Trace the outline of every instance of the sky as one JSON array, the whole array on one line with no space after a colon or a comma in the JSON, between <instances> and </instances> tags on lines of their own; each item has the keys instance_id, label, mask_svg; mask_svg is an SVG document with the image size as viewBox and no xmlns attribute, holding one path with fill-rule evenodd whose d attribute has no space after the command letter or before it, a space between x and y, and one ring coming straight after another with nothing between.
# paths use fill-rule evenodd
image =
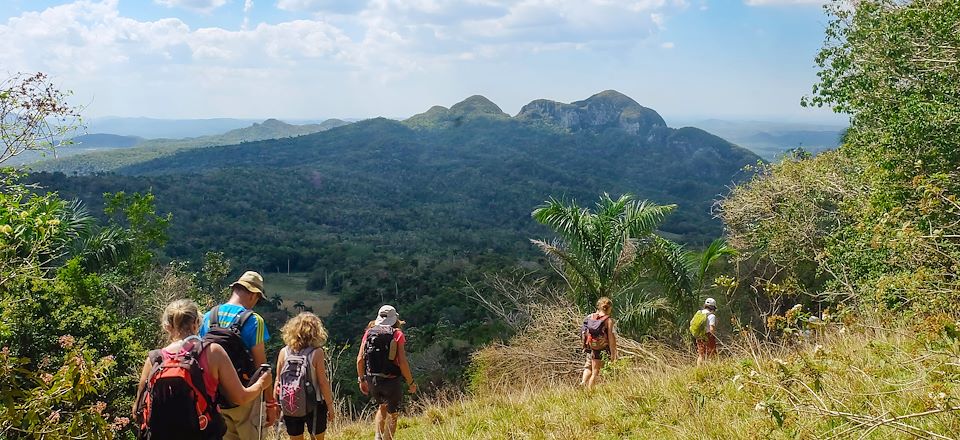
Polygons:
<instances>
[{"instance_id":1,"label":"sky","mask_svg":"<svg viewBox=\"0 0 960 440\"><path fill-rule=\"evenodd\" d=\"M814 58L822 43L826 21L821 0L82 0L2 0L0 6L0 75L7 77L16 72L46 71L59 87L73 91L72 102L84 106L84 117L139 116L166 118L278 118L290 120L411 116L435 105L449 106L471 95L482 94L513 115L534 98L573 102L607 89L617 90L664 115L667 120L705 118L807 122L841 122L846 119L823 109L802 109L798 103L816 81Z\"/></svg>"}]
</instances>

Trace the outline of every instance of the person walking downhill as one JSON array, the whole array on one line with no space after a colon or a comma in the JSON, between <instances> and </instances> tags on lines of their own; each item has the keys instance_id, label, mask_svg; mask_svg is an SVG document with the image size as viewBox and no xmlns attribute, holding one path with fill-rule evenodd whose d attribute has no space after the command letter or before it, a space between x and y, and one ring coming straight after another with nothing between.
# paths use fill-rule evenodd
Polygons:
<instances>
[{"instance_id":1,"label":"person walking downhill","mask_svg":"<svg viewBox=\"0 0 960 440\"><path fill-rule=\"evenodd\" d=\"M171 342L164 348L150 352L142 368L133 408L133 413L139 429L138 438L154 440L186 440L191 439L220 440L227 428L215 402L218 395L223 395L235 402L242 403L254 401L265 390L269 390L272 379L268 371L249 387L243 386L225 350L217 343L204 343L197 334L200 323L200 315L196 304L189 300L177 300L166 307L161 318L161 323Z\"/></svg>"},{"instance_id":2,"label":"person walking downhill","mask_svg":"<svg viewBox=\"0 0 960 440\"><path fill-rule=\"evenodd\" d=\"M405 336L400 328L405 323L400 320L396 309L388 304L379 309L376 319L369 324L363 336L356 364L360 391L365 395L369 395L379 405L375 417L376 431L375 440L394 440L399 409L403 394L403 386L402 377L406 384L409 393L417 393L417 387L408 364L405 351Z\"/></svg>"},{"instance_id":3,"label":"person walking downhill","mask_svg":"<svg viewBox=\"0 0 960 440\"><path fill-rule=\"evenodd\" d=\"M331 385L326 372L325 356L323 346L327 339L327 332L319 318L312 313L304 312L289 320L281 329L282 338L286 345L280 352L277 362L279 372L275 392L281 408L287 433L291 440L303 440L305 429L315 439L323 440L328 421L334 420L334 411Z\"/></svg>"},{"instance_id":4,"label":"person walking downhill","mask_svg":"<svg viewBox=\"0 0 960 440\"><path fill-rule=\"evenodd\" d=\"M612 301L606 297L601 297L596 304L596 311L585 317L581 330L581 336L586 359L580 385L591 389L599 376L604 363L603 354L607 355L611 362L615 362L618 358L617 339L614 330L614 322L611 316L612 310Z\"/></svg>"},{"instance_id":5,"label":"person walking downhill","mask_svg":"<svg viewBox=\"0 0 960 440\"><path fill-rule=\"evenodd\" d=\"M703 309L699 310L693 317L690 322L690 331L695 340L697 351L697 365L699 366L706 360L716 357L717 353L716 322L716 300L713 298L707 298L704 303Z\"/></svg>"},{"instance_id":6,"label":"person walking downhill","mask_svg":"<svg viewBox=\"0 0 960 440\"><path fill-rule=\"evenodd\" d=\"M265 343L270 337L262 317L252 310L259 300L265 298L264 283L261 275L253 271L247 271L236 281L230 285L231 297L226 303L215 306L204 315L199 334L205 341L219 343L226 351L242 382L252 380L258 366L267 363ZM279 408L274 396L271 383L261 399L255 402L241 403L222 398L219 403L227 426L226 440L258 440L262 438L261 423L264 419L262 403L266 403L265 426L272 426L279 417Z\"/></svg>"}]
</instances>

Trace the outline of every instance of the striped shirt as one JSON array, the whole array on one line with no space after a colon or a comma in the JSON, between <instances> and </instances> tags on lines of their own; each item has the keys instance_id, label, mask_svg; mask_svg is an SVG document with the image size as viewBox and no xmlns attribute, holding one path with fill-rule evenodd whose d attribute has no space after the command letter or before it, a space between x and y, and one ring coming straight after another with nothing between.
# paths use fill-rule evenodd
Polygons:
<instances>
[{"instance_id":1,"label":"striped shirt","mask_svg":"<svg viewBox=\"0 0 960 440\"><path fill-rule=\"evenodd\" d=\"M270 336L263 319L258 313L253 313L246 322L241 330L241 337L248 349L252 349L256 345L264 343L270 339ZM247 309L239 305L231 304L223 304L219 306L218 320L220 327L227 327L233 323L235 319ZM199 334L202 338L209 331L210 319L210 310L204 314Z\"/></svg>"}]
</instances>

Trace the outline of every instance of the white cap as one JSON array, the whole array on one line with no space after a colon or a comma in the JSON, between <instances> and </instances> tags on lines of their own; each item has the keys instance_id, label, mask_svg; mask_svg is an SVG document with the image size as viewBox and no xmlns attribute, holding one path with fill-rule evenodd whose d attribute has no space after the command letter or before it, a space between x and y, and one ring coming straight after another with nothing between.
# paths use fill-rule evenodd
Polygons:
<instances>
[{"instance_id":1,"label":"white cap","mask_svg":"<svg viewBox=\"0 0 960 440\"><path fill-rule=\"evenodd\" d=\"M383 305L379 310L378 315L375 322L375 325L379 325L392 326L397 322L398 318L398 314L396 310L393 306L387 305Z\"/></svg>"},{"instance_id":2,"label":"white cap","mask_svg":"<svg viewBox=\"0 0 960 440\"><path fill-rule=\"evenodd\" d=\"M707 307L716 307L716 300L713 298L707 298L704 303L704 306Z\"/></svg>"}]
</instances>

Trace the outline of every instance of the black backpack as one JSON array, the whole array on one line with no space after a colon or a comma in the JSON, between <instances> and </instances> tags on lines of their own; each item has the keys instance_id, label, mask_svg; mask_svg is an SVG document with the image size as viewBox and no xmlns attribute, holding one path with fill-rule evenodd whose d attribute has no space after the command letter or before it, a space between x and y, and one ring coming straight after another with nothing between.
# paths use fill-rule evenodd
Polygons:
<instances>
[{"instance_id":1,"label":"black backpack","mask_svg":"<svg viewBox=\"0 0 960 440\"><path fill-rule=\"evenodd\" d=\"M378 325L371 328L367 331L364 354L366 374L371 376L388 377L396 377L401 374L399 366L394 362L396 357L397 348L394 343L394 336L396 329L391 326Z\"/></svg>"},{"instance_id":2,"label":"black backpack","mask_svg":"<svg viewBox=\"0 0 960 440\"><path fill-rule=\"evenodd\" d=\"M175 355L165 354L160 350L154 350L149 353L152 370L138 404L137 416L138 438L142 440L202 440L221 439L226 431L226 425L218 410L211 392L207 390L203 377L204 373L199 364L199 358L205 345L198 340L189 351Z\"/></svg>"},{"instance_id":3,"label":"black backpack","mask_svg":"<svg viewBox=\"0 0 960 440\"><path fill-rule=\"evenodd\" d=\"M215 343L221 346L226 352L236 370L242 384L247 387L256 371L256 367L250 351L246 346L241 336L241 331L245 323L253 315L253 310L244 310L227 328L219 325L219 305L210 310L209 328L203 339L205 344ZM217 401L223 409L233 408L237 406L222 397Z\"/></svg>"}]
</instances>

